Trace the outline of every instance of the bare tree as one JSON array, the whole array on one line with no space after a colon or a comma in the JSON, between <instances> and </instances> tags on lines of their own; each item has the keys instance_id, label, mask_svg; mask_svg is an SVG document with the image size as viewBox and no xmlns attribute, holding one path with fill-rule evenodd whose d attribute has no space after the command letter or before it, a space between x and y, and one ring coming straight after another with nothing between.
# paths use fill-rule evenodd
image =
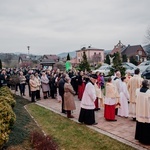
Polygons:
<instances>
[{"instance_id":1,"label":"bare tree","mask_svg":"<svg viewBox=\"0 0 150 150\"><path fill-rule=\"evenodd\" d=\"M53 67L53 69L60 69L61 71L65 71L65 63L61 62L56 62Z\"/></svg>"},{"instance_id":2,"label":"bare tree","mask_svg":"<svg viewBox=\"0 0 150 150\"><path fill-rule=\"evenodd\" d=\"M146 32L146 44L150 45L150 26L149 26Z\"/></svg>"},{"instance_id":3,"label":"bare tree","mask_svg":"<svg viewBox=\"0 0 150 150\"><path fill-rule=\"evenodd\" d=\"M147 57L149 60L150 58L150 26L149 26L146 32L145 41L146 44L145 49L146 51L148 56Z\"/></svg>"}]
</instances>

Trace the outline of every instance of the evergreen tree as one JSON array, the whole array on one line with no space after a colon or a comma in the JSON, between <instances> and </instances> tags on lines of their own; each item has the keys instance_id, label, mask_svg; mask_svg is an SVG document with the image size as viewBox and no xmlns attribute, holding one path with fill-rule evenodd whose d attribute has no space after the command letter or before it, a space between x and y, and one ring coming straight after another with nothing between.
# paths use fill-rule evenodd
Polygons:
<instances>
[{"instance_id":1,"label":"evergreen tree","mask_svg":"<svg viewBox=\"0 0 150 150\"><path fill-rule=\"evenodd\" d=\"M84 70L90 71L90 66L87 60L87 57L85 52L83 52L82 60L80 64L79 65L79 69L83 71L86 71Z\"/></svg>"},{"instance_id":2,"label":"evergreen tree","mask_svg":"<svg viewBox=\"0 0 150 150\"><path fill-rule=\"evenodd\" d=\"M70 60L70 56L68 52L67 59L67 61Z\"/></svg>"},{"instance_id":3,"label":"evergreen tree","mask_svg":"<svg viewBox=\"0 0 150 150\"><path fill-rule=\"evenodd\" d=\"M138 61L136 61L135 57L131 56L130 58L130 62L137 66L138 65Z\"/></svg>"},{"instance_id":4,"label":"evergreen tree","mask_svg":"<svg viewBox=\"0 0 150 150\"><path fill-rule=\"evenodd\" d=\"M0 69L2 69L2 63L0 58Z\"/></svg>"},{"instance_id":5,"label":"evergreen tree","mask_svg":"<svg viewBox=\"0 0 150 150\"><path fill-rule=\"evenodd\" d=\"M105 58L104 62L110 65L110 62L109 55L110 54L106 55L106 60Z\"/></svg>"},{"instance_id":6,"label":"evergreen tree","mask_svg":"<svg viewBox=\"0 0 150 150\"><path fill-rule=\"evenodd\" d=\"M127 55L125 54L123 55L122 56L122 62L127 62Z\"/></svg>"}]
</instances>

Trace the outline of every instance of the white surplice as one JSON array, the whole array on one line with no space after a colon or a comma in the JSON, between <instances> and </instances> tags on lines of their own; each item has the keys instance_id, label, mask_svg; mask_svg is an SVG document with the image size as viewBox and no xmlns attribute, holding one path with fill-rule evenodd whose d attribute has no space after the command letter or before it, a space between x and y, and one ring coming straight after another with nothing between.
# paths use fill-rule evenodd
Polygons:
<instances>
[{"instance_id":1,"label":"white surplice","mask_svg":"<svg viewBox=\"0 0 150 150\"><path fill-rule=\"evenodd\" d=\"M120 94L120 103L121 105L118 109L118 115L124 117L128 117L129 115L129 110L128 106L129 94L126 83L121 81Z\"/></svg>"}]
</instances>

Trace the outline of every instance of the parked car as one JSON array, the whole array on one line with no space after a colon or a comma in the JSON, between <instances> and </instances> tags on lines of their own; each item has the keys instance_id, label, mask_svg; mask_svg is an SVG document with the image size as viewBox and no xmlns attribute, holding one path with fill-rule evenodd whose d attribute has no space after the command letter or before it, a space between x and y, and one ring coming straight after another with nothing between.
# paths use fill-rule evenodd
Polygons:
<instances>
[{"instance_id":1,"label":"parked car","mask_svg":"<svg viewBox=\"0 0 150 150\"><path fill-rule=\"evenodd\" d=\"M150 66L148 66L142 74L141 76L146 79L150 79Z\"/></svg>"},{"instance_id":2,"label":"parked car","mask_svg":"<svg viewBox=\"0 0 150 150\"><path fill-rule=\"evenodd\" d=\"M146 62L142 62L138 67L140 70L141 74L145 71L148 66L150 66L150 61L144 61Z\"/></svg>"},{"instance_id":3,"label":"parked car","mask_svg":"<svg viewBox=\"0 0 150 150\"><path fill-rule=\"evenodd\" d=\"M109 66L109 64L105 63L103 63L102 66Z\"/></svg>"},{"instance_id":4,"label":"parked car","mask_svg":"<svg viewBox=\"0 0 150 150\"><path fill-rule=\"evenodd\" d=\"M93 70L93 74L94 73L98 72L103 73L104 76L109 76L109 74L111 70L111 69L115 69L109 65L105 65L103 66L102 66L99 68L95 70Z\"/></svg>"},{"instance_id":5,"label":"parked car","mask_svg":"<svg viewBox=\"0 0 150 150\"><path fill-rule=\"evenodd\" d=\"M132 63L126 62L121 63L124 65L126 65L135 69L138 67L136 66Z\"/></svg>"},{"instance_id":6,"label":"parked car","mask_svg":"<svg viewBox=\"0 0 150 150\"><path fill-rule=\"evenodd\" d=\"M137 68L133 67L132 67L127 64L123 63L122 66L126 69L125 73L130 72L131 75L134 75L134 70Z\"/></svg>"}]
</instances>

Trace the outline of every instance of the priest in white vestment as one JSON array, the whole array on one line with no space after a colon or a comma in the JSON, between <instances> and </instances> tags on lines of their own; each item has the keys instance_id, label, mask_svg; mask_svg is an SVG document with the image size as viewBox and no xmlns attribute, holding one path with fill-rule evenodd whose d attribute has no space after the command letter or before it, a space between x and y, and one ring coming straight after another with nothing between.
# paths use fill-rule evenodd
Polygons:
<instances>
[{"instance_id":1,"label":"priest in white vestment","mask_svg":"<svg viewBox=\"0 0 150 150\"><path fill-rule=\"evenodd\" d=\"M136 90L136 121L137 119L136 124L135 139L144 144L146 144L150 145L150 91L148 87L148 80L144 80L142 83L142 88Z\"/></svg>"},{"instance_id":2,"label":"priest in white vestment","mask_svg":"<svg viewBox=\"0 0 150 150\"><path fill-rule=\"evenodd\" d=\"M130 101L129 108L129 117L132 117L135 122L136 120L136 95L135 97L136 93L136 89L141 87L143 79L142 79L140 75L140 71L138 67L135 71L135 73L133 77L129 80L128 84L127 88L128 86L129 96L130 94L129 103Z\"/></svg>"},{"instance_id":3,"label":"priest in white vestment","mask_svg":"<svg viewBox=\"0 0 150 150\"><path fill-rule=\"evenodd\" d=\"M121 79L120 94L120 103L121 105L118 109L118 116L124 117L128 117L129 113L128 102L129 98L129 94L126 83L126 77L122 77Z\"/></svg>"}]
</instances>

